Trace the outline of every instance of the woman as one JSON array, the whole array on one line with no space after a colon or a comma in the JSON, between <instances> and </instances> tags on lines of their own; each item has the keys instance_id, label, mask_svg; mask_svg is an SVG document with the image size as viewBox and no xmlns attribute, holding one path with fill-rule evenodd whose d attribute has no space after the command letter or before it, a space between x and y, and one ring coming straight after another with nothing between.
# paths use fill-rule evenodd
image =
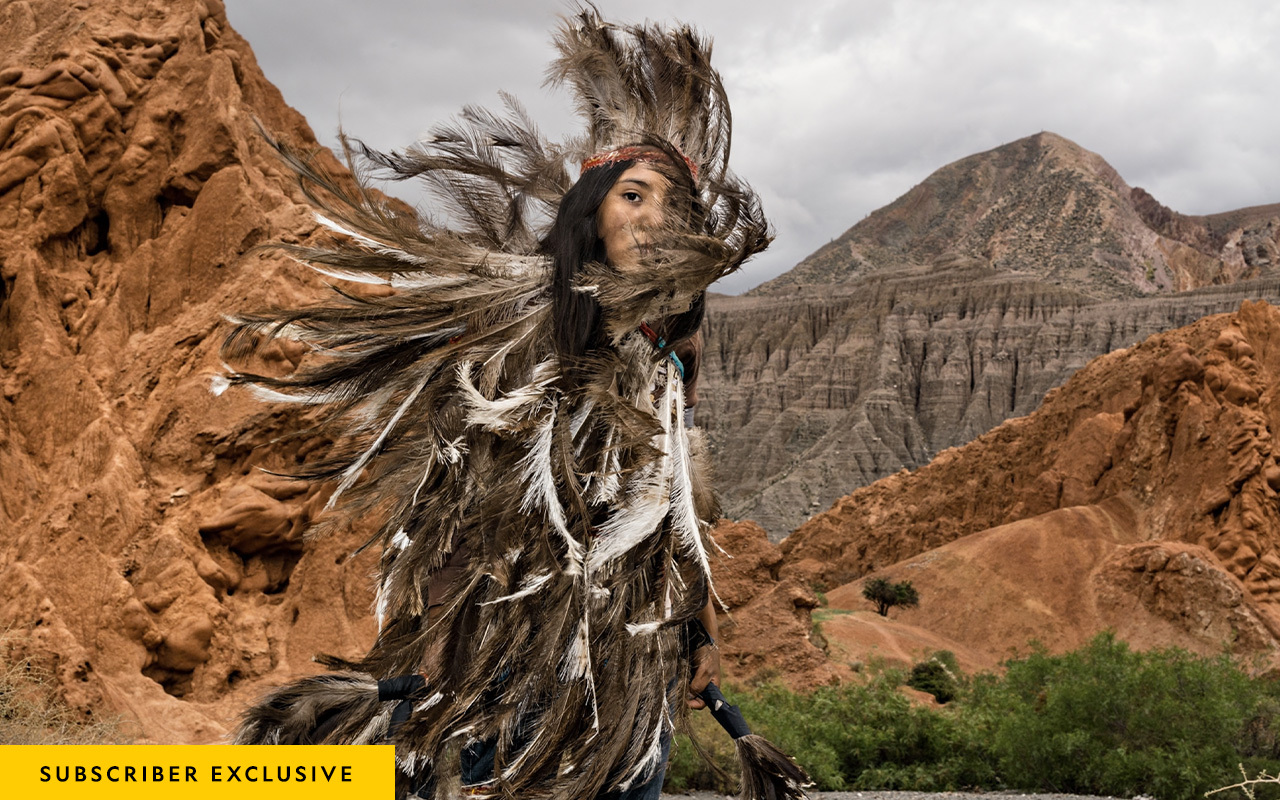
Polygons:
<instances>
[{"instance_id":1,"label":"woman","mask_svg":"<svg viewBox=\"0 0 1280 800\"><path fill-rule=\"evenodd\" d=\"M698 331L707 286L768 245L769 235L754 195L728 173L729 114L719 77L708 63L709 45L688 29L611 26L586 9L560 27L552 79L573 87L589 128L583 140L566 148L544 144L511 100L507 119L474 108L408 154L360 152L397 178L423 177L456 219L452 228L400 213L359 186L350 189L282 148L335 239L324 246L285 248L313 267L336 278L389 285L395 292L374 297L341 290L333 305L245 317L227 339L230 358L274 335L311 343L317 354L286 379L236 373L228 378L271 399L319 405L337 444L304 477L337 483L329 504L337 520L359 516L379 519L378 639L359 663L329 662L340 671L283 687L246 714L239 742L394 742L406 785L425 795L433 779L442 797L459 772L480 791L514 797L656 797L673 720L718 671L707 547L716 503L701 478L699 437L684 427L687 366L672 351ZM580 159L581 177L570 187L565 161Z\"/></svg>"}]
</instances>

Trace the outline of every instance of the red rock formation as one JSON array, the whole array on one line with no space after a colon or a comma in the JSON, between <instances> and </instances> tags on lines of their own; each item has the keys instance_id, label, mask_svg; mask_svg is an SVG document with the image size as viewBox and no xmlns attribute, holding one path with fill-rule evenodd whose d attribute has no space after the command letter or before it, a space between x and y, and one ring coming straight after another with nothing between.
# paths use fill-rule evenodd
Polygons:
<instances>
[{"instance_id":1,"label":"red rock formation","mask_svg":"<svg viewBox=\"0 0 1280 800\"><path fill-rule=\"evenodd\" d=\"M19 632L30 632L25 649L52 665L70 702L87 714L117 711L134 720L143 739L168 742L211 741L221 736L230 717L263 683L315 668L308 661L316 651L358 654L371 639L369 557L348 561L352 536L307 543L300 535L324 498L304 486L264 476L257 468L287 468L323 442L311 437L280 439L300 429L301 420L243 397L212 397L207 380L217 369L220 313L273 303L296 304L321 288L293 265L251 249L269 239L299 240L315 230L308 210L255 131L253 119L300 148L316 148L310 129L261 75L249 46L229 28L220 0L102 3L14 0L0 13L0 248L0 619ZM300 353L276 347L259 367L280 370L298 363Z\"/></svg>"},{"instance_id":2,"label":"red rock formation","mask_svg":"<svg viewBox=\"0 0 1280 800\"><path fill-rule=\"evenodd\" d=\"M839 662L830 661L809 636L812 626L811 611L820 605L812 587L794 578L780 578L777 571L783 556L768 539L764 530L753 523L724 521L715 531L716 540L726 553L713 563L716 592L729 610L719 615L722 665L730 679L742 680L757 676L763 671L783 673L794 687L803 688L840 680L850 675Z\"/></svg>"},{"instance_id":3,"label":"red rock formation","mask_svg":"<svg viewBox=\"0 0 1280 800\"><path fill-rule=\"evenodd\" d=\"M1211 317L1090 362L1029 416L1010 421L963 447L947 450L915 473L900 473L857 491L805 524L783 543L780 576L844 587L829 593L833 605L859 609L858 579L867 574L909 576L922 592L921 608L901 611L898 618L992 655L1033 636L1061 648L1073 647L1108 625L1139 644L1177 644L1213 653L1226 644L1238 653L1280 654L1280 452L1271 444L1280 414L1280 309L1260 302L1243 304L1238 313Z\"/></svg>"}]
</instances>

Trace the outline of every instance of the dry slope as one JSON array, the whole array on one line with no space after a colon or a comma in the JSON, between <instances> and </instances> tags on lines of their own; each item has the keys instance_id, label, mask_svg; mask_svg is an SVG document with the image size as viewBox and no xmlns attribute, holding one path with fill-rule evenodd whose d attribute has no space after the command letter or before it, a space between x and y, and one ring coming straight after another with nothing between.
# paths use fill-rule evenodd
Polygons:
<instances>
[{"instance_id":1,"label":"dry slope","mask_svg":"<svg viewBox=\"0 0 1280 800\"><path fill-rule=\"evenodd\" d=\"M1175 645L1208 655L1228 650L1261 668L1280 669L1280 450L1273 445L1280 420L1280 307L1248 301L1235 313L1212 316L1091 361L1026 417L1010 420L964 446L946 450L919 470L894 474L843 498L771 550L758 526L722 526L735 558L720 565L733 605L754 611L750 625L725 624L725 648L738 678L779 667L799 687L829 680L874 656L907 665L937 649L952 650L967 670L991 668L1033 638L1056 651L1074 649L1105 628L1141 648ZM910 580L920 593L921 605L880 618L860 594L866 578ZM820 610L816 590L823 590L831 607ZM772 637L754 620L767 620L777 633ZM816 647L826 651L826 663L813 657Z\"/></svg>"},{"instance_id":2,"label":"dry slope","mask_svg":"<svg viewBox=\"0 0 1280 800\"><path fill-rule=\"evenodd\" d=\"M1096 359L1048 396L1040 410L1010 421L963 447L948 450L914 473L901 472L856 491L798 529L781 547L780 577L832 587L831 604L860 609L859 580L870 574L911 580L922 588L922 608L894 616L995 656L1033 636L1065 648L1110 625L1141 644L1177 644L1213 653L1225 643L1241 653L1280 653L1280 451L1272 445L1280 417L1280 309L1259 301Z\"/></svg>"}]
</instances>

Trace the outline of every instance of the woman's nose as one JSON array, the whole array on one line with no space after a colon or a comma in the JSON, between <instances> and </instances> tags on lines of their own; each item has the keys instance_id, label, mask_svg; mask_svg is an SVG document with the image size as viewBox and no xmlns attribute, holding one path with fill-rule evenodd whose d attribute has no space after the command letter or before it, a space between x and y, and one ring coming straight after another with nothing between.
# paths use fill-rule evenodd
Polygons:
<instances>
[{"instance_id":1,"label":"woman's nose","mask_svg":"<svg viewBox=\"0 0 1280 800\"><path fill-rule=\"evenodd\" d=\"M646 204L646 206L637 210L635 217L633 217L633 224L638 226L647 228L656 226L661 220L661 212L655 205Z\"/></svg>"}]
</instances>

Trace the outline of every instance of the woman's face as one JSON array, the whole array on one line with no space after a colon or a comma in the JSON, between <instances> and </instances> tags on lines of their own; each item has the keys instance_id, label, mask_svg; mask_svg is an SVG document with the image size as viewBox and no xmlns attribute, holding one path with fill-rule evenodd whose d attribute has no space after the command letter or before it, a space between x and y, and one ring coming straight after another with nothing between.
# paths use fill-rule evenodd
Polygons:
<instances>
[{"instance_id":1,"label":"woman's face","mask_svg":"<svg viewBox=\"0 0 1280 800\"><path fill-rule=\"evenodd\" d=\"M654 238L663 221L667 192L671 183L663 175L642 162L632 166L622 173L597 210L597 230L605 247L607 262L617 269L624 272L638 268L641 257L654 245Z\"/></svg>"}]
</instances>

